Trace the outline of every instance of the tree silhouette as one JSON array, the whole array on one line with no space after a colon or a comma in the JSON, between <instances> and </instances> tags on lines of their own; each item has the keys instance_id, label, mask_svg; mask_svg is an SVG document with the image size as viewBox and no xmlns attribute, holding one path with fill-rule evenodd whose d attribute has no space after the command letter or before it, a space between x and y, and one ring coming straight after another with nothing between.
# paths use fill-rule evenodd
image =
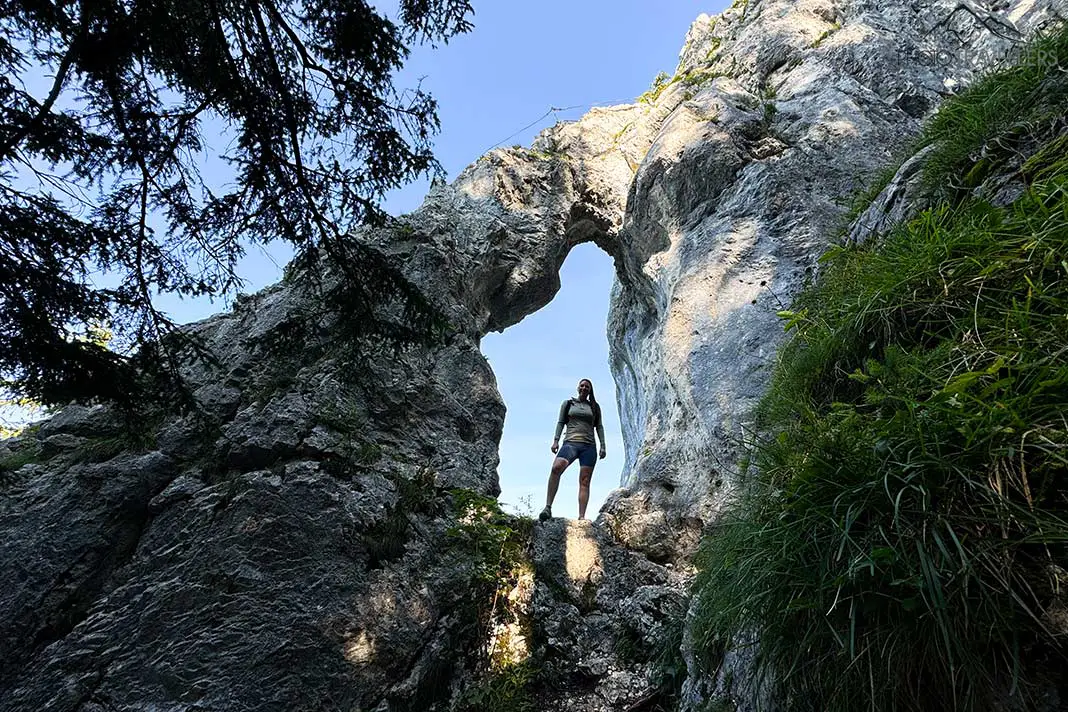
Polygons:
<instances>
[{"instance_id":1,"label":"tree silhouette","mask_svg":"<svg viewBox=\"0 0 1068 712\"><path fill-rule=\"evenodd\" d=\"M337 276L331 298L342 303L354 333L378 335L395 345L426 340L442 327L442 318L378 252L347 237L357 225L385 220L377 204L385 192L423 173L441 173L429 147L438 126L435 101L421 90L399 92L392 83L413 42L439 42L470 29L471 4L465 0L401 0L396 21L362 0L0 0L0 337L0 375L16 393L47 403L96 398L140 398L143 373L166 370L165 336L175 327L152 303L155 294L216 295L233 291L242 281L235 270L244 245L283 239L295 245L303 265L327 258ZM115 352L80 336L100 324L110 329L121 348ZM231 174L226 186L207 180L201 170L221 161ZM215 155L206 137L220 128L230 144ZM398 305L401 320L382 320L383 304ZM97 286L103 273L115 284Z\"/></svg>"}]
</instances>

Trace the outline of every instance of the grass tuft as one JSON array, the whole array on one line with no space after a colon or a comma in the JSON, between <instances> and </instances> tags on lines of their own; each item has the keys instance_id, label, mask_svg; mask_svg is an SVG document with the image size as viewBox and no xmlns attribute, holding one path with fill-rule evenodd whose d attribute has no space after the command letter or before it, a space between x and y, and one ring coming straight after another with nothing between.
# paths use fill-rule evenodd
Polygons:
<instances>
[{"instance_id":1,"label":"grass tuft","mask_svg":"<svg viewBox=\"0 0 1068 712\"><path fill-rule=\"evenodd\" d=\"M1068 101L1068 33L1062 28L1039 37L1024 49L1018 63L1014 66L986 76L953 100L945 103L924 129L920 145L936 144L924 170L924 181L927 188L940 197L953 200L978 186L986 177L1015 163L1016 158L1031 152L1035 146L1046 142L1045 137L1059 133L1068 123L1064 108ZM1059 153L1064 155L1062 143Z\"/></svg>"}]
</instances>

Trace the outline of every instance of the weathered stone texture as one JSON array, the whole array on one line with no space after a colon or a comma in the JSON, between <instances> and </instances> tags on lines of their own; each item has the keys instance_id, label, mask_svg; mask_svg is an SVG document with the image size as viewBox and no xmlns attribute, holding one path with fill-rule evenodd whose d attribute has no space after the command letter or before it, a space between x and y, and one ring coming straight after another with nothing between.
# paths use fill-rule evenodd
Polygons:
<instances>
[{"instance_id":1,"label":"weathered stone texture","mask_svg":"<svg viewBox=\"0 0 1068 712\"><path fill-rule=\"evenodd\" d=\"M626 447L623 486L648 502L649 533L659 540L665 518L679 530L713 519L736 477L750 414L763 392L784 333L778 316L816 270L818 256L843 233L849 199L903 153L942 98L963 87L1063 9L1063 2L1008 2L994 10L955 1L885 2L814 0L755 0L737 4L717 18L701 17L690 30L674 83L657 101L676 103L637 170L618 239L619 248L639 270L620 278L609 318L609 341ZM914 172L900 176L858 229L879 230L906 214ZM631 542L641 545L641 517L627 525ZM610 512L627 500L622 493L606 508Z\"/></svg>"},{"instance_id":2,"label":"weathered stone texture","mask_svg":"<svg viewBox=\"0 0 1068 712\"><path fill-rule=\"evenodd\" d=\"M681 621L685 610L687 573L672 566L660 566L649 561L646 557L619 544L606 529L586 521L553 520L536 526L532 556L536 572L532 611L540 644L537 650L545 677L552 682L539 690L539 709L565 711L578 709L598 712L625 709L637 704L653 705L663 692L656 684L656 665Z\"/></svg>"}]
</instances>

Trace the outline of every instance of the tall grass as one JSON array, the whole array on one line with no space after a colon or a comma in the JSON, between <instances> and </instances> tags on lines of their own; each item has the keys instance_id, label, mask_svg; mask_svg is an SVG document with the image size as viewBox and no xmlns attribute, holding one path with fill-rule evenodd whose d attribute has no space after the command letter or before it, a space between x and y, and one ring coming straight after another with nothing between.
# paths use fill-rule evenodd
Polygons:
<instances>
[{"instance_id":1,"label":"tall grass","mask_svg":"<svg viewBox=\"0 0 1068 712\"><path fill-rule=\"evenodd\" d=\"M880 245L832 249L820 278L785 316L793 332L758 416L761 431L749 482L702 547L693 630L699 651L712 651L757 631L757 672L778 692L777 709L827 711L1048 709L1055 695L1068 693L1067 630L1048 614L1068 597L1058 586L1068 568L1068 173L1063 122L1049 118L1049 99L1064 102L1068 59L1068 44L1063 33L1040 40L1041 52L1024 53L1023 65L1041 56L1045 70L1014 68L984 80L976 90L943 109L927 134L955 144L940 151L928 175L966 174L999 146L1010 146L1003 132L1028 125L1028 153L1012 163L1031 166L1027 190L1009 206L996 207L960 191L891 234Z\"/></svg>"},{"instance_id":2,"label":"tall grass","mask_svg":"<svg viewBox=\"0 0 1068 712\"><path fill-rule=\"evenodd\" d=\"M1029 153L1065 127L1067 121L1068 85L1064 77L1068 70L1068 33L1061 29L1043 35L1024 47L1018 64L983 78L954 100L945 103L925 128L920 139L920 146L934 144L935 148L926 163L924 176L927 187L944 198L951 199L975 187L992 174L1014 164L1019 157Z\"/></svg>"}]
</instances>

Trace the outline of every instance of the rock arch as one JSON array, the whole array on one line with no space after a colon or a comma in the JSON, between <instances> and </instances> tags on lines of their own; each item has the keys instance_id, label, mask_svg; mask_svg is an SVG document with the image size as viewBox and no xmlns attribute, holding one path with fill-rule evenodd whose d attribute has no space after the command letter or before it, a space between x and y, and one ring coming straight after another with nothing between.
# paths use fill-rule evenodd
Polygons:
<instances>
[{"instance_id":1,"label":"rock arch","mask_svg":"<svg viewBox=\"0 0 1068 712\"><path fill-rule=\"evenodd\" d=\"M397 238L412 255L432 251L449 256L436 264L437 275L411 269L413 279L426 281L429 293L442 294L441 284L431 286L430 281L449 280L448 292L465 311L467 331L477 336L506 328L547 304L559 288L559 270L572 246L592 241L612 257L621 280L637 273L621 231L634 169L652 141L652 129L640 129L650 122L652 109L644 104L595 109L578 122L562 123L542 133L530 147L492 150L469 167L452 184L434 186L420 209L405 218L411 229L409 236L391 234L392 250L397 251Z\"/></svg>"}]
</instances>

